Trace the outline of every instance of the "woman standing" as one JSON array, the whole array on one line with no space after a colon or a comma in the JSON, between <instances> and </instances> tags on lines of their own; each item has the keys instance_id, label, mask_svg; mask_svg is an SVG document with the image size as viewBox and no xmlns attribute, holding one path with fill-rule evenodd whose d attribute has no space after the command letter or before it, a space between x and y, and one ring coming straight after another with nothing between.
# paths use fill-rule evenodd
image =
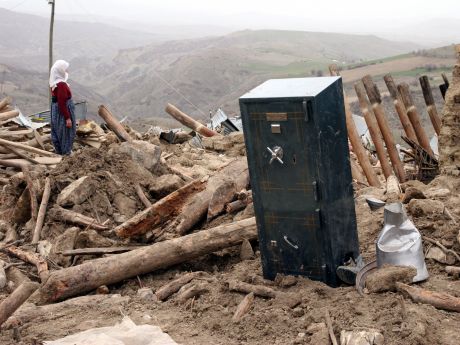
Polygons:
<instances>
[{"instance_id":1,"label":"woman standing","mask_svg":"<svg viewBox=\"0 0 460 345\"><path fill-rule=\"evenodd\" d=\"M75 107L72 99L72 95L68 83L67 85L69 63L63 60L57 60L51 68L49 84L51 89L52 96L51 111L51 137L53 145L57 154L64 155L68 155L71 153L76 131L76 124L74 111Z\"/></svg>"}]
</instances>

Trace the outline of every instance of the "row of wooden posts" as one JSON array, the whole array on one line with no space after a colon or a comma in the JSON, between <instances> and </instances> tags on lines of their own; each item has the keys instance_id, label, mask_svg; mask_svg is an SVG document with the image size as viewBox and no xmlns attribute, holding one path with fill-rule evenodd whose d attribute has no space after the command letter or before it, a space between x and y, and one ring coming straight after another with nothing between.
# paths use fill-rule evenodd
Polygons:
<instances>
[{"instance_id":1,"label":"row of wooden posts","mask_svg":"<svg viewBox=\"0 0 460 345\"><path fill-rule=\"evenodd\" d=\"M386 179L394 173L402 184L407 180L404 165L399 156L394 137L393 137L382 102L380 91L370 75L367 75L354 85L360 107L367 125L384 175ZM430 154L434 155L430 145L430 141L420 121L420 116L415 106L407 82L396 85L391 75L387 74L384 79L394 103L395 108L405 133L406 137L417 143ZM370 186L380 187L380 182L356 128L349 103L344 90L346 121L349 140ZM437 135L440 133L441 121L437 111L428 77L422 76L420 81L431 122ZM339 75L336 64L329 67L331 75L335 76Z\"/></svg>"}]
</instances>

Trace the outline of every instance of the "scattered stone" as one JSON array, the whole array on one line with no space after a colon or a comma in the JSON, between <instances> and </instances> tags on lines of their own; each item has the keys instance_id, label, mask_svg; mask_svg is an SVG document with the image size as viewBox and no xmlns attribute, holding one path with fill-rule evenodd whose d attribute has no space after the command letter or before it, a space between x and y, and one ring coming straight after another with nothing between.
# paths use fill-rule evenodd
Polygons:
<instances>
[{"instance_id":1,"label":"scattered stone","mask_svg":"<svg viewBox=\"0 0 460 345\"><path fill-rule=\"evenodd\" d=\"M275 284L279 286L280 287L286 288L289 287L296 285L298 281L297 277L289 275L277 274L277 275L275 278Z\"/></svg>"},{"instance_id":2,"label":"scattered stone","mask_svg":"<svg viewBox=\"0 0 460 345\"><path fill-rule=\"evenodd\" d=\"M432 259L440 263L445 264L451 265L455 264L456 260L454 256L450 254L446 254L442 249L436 246L432 246L429 250L425 257L427 258L425 259Z\"/></svg>"},{"instance_id":3,"label":"scattered stone","mask_svg":"<svg viewBox=\"0 0 460 345\"><path fill-rule=\"evenodd\" d=\"M70 250L74 249L77 237L81 230L77 227L73 227L67 229L64 233L58 236L54 242L54 245L50 254L50 258L59 265L63 267L69 267L71 264L71 258L69 255L68 257L58 254L66 250Z\"/></svg>"},{"instance_id":4,"label":"scattered stone","mask_svg":"<svg viewBox=\"0 0 460 345\"><path fill-rule=\"evenodd\" d=\"M128 154L133 160L151 172L155 172L156 168L160 161L161 153L160 147L145 141L135 140L131 142L123 142L119 147L120 152Z\"/></svg>"},{"instance_id":5,"label":"scattered stone","mask_svg":"<svg viewBox=\"0 0 460 345\"><path fill-rule=\"evenodd\" d=\"M103 286L98 287L96 291L97 294L109 294L110 292L109 288L105 285L101 285Z\"/></svg>"},{"instance_id":6,"label":"scattered stone","mask_svg":"<svg viewBox=\"0 0 460 345\"><path fill-rule=\"evenodd\" d=\"M414 188L419 190L423 192L427 189L427 185L422 182L418 180L410 180L400 185L403 192L406 192L407 188Z\"/></svg>"},{"instance_id":7,"label":"scattered stone","mask_svg":"<svg viewBox=\"0 0 460 345\"><path fill-rule=\"evenodd\" d=\"M331 343L329 333L327 327L325 323L321 322L322 323L312 323L308 328L306 332L306 333L311 335L309 344L322 345L330 345Z\"/></svg>"},{"instance_id":8,"label":"scattered stone","mask_svg":"<svg viewBox=\"0 0 460 345\"><path fill-rule=\"evenodd\" d=\"M423 192L418 189L414 187L407 187L405 192L404 197L402 202L405 204L409 203L411 200L416 199L426 199L426 197Z\"/></svg>"},{"instance_id":9,"label":"scattered stone","mask_svg":"<svg viewBox=\"0 0 460 345\"><path fill-rule=\"evenodd\" d=\"M445 208L444 204L440 201L427 199L414 199L409 202L408 209L411 215L415 217L425 217L429 216L440 215L444 213L444 208Z\"/></svg>"},{"instance_id":10,"label":"scattered stone","mask_svg":"<svg viewBox=\"0 0 460 345\"><path fill-rule=\"evenodd\" d=\"M292 315L295 317L302 317L304 315L304 311L303 308L299 307L297 307L292 310Z\"/></svg>"},{"instance_id":11,"label":"scattered stone","mask_svg":"<svg viewBox=\"0 0 460 345\"><path fill-rule=\"evenodd\" d=\"M89 230L85 231L79 232L75 241L74 249L83 248L90 248L109 247L116 246L117 242L101 235L97 231L93 230Z\"/></svg>"},{"instance_id":12,"label":"scattered stone","mask_svg":"<svg viewBox=\"0 0 460 345\"><path fill-rule=\"evenodd\" d=\"M417 275L417 271L414 267L402 266L390 266L384 265L383 267L373 272L367 277L366 282L366 287L370 293L375 293L389 291L396 291L396 283L399 282L410 284L415 276Z\"/></svg>"},{"instance_id":13,"label":"scattered stone","mask_svg":"<svg viewBox=\"0 0 460 345\"><path fill-rule=\"evenodd\" d=\"M149 185L149 192L152 197L156 199L159 199L177 190L182 187L185 183L179 176L171 174L167 174L159 177L154 180L154 182Z\"/></svg>"},{"instance_id":14,"label":"scattered stone","mask_svg":"<svg viewBox=\"0 0 460 345\"><path fill-rule=\"evenodd\" d=\"M147 287L146 288L142 288L137 291L137 296L142 299L145 300L151 301L155 299L155 294L154 294L152 289Z\"/></svg>"},{"instance_id":15,"label":"scattered stone","mask_svg":"<svg viewBox=\"0 0 460 345\"><path fill-rule=\"evenodd\" d=\"M242 243L240 251L240 258L242 261L247 260L251 260L255 258L254 252L250 243L248 240L244 240Z\"/></svg>"},{"instance_id":16,"label":"scattered stone","mask_svg":"<svg viewBox=\"0 0 460 345\"><path fill-rule=\"evenodd\" d=\"M384 336L379 332L375 330L361 331L356 330L350 331L342 330L340 338L340 345L384 345Z\"/></svg>"},{"instance_id":17,"label":"scattered stone","mask_svg":"<svg viewBox=\"0 0 460 345\"><path fill-rule=\"evenodd\" d=\"M64 207L70 207L75 205L79 205L90 197L94 190L94 185L90 181L89 176L84 176L73 182L61 191L57 199L57 205Z\"/></svg>"},{"instance_id":18,"label":"scattered stone","mask_svg":"<svg viewBox=\"0 0 460 345\"><path fill-rule=\"evenodd\" d=\"M137 213L137 209L138 209L136 200L134 200L121 192L119 192L115 194L113 201L114 206L118 209L119 213L126 217L128 219L132 217Z\"/></svg>"},{"instance_id":19,"label":"scattered stone","mask_svg":"<svg viewBox=\"0 0 460 345\"><path fill-rule=\"evenodd\" d=\"M451 191L449 189L443 188L440 189L436 188L429 188L431 189L427 189L425 192L426 197L430 199L441 199L446 198L451 195Z\"/></svg>"},{"instance_id":20,"label":"scattered stone","mask_svg":"<svg viewBox=\"0 0 460 345\"><path fill-rule=\"evenodd\" d=\"M37 252L44 258L48 258L52 250L53 246L49 241L45 240L41 241L39 241L37 247Z\"/></svg>"}]
</instances>

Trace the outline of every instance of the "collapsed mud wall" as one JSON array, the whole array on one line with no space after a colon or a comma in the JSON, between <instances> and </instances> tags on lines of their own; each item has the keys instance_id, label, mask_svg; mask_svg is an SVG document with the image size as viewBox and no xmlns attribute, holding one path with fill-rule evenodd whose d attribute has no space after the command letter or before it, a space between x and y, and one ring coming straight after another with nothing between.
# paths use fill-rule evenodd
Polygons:
<instances>
[{"instance_id":1,"label":"collapsed mud wall","mask_svg":"<svg viewBox=\"0 0 460 345\"><path fill-rule=\"evenodd\" d=\"M454 68L453 77L446 95L445 104L443 111L442 126L439 139L440 155L440 161L441 173L447 175L460 176L460 44L456 46L456 50L458 62Z\"/></svg>"}]
</instances>

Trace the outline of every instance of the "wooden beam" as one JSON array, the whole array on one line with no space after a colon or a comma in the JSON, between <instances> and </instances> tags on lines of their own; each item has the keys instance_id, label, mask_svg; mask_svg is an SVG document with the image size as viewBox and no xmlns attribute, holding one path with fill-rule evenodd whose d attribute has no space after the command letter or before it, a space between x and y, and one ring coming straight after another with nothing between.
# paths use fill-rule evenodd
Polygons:
<instances>
[{"instance_id":1,"label":"wooden beam","mask_svg":"<svg viewBox=\"0 0 460 345\"><path fill-rule=\"evenodd\" d=\"M183 237L161 242L129 252L104 258L88 261L80 265L52 272L50 276L40 289L39 297L40 303L48 303L66 299L76 295L80 295L93 290L100 286L113 284L129 278L167 268L219 250L240 244L244 240L252 240L257 238L257 228L255 218L250 218L235 223L222 225L218 227L197 232Z\"/></svg>"},{"instance_id":2,"label":"wooden beam","mask_svg":"<svg viewBox=\"0 0 460 345\"><path fill-rule=\"evenodd\" d=\"M359 101L360 107L365 119L367 125L379 159L382 169L383 174L387 179L392 173L392 169L389 161L387 155L384 144L379 127L372 109L369 108L368 100L366 94L365 88L362 82L354 83L355 90Z\"/></svg>"},{"instance_id":3,"label":"wooden beam","mask_svg":"<svg viewBox=\"0 0 460 345\"><path fill-rule=\"evenodd\" d=\"M410 139L418 143L415 131L407 115L407 112L402 100L401 96L399 92L391 74L384 75L384 80L390 93L393 99L394 106L406 135Z\"/></svg>"},{"instance_id":4,"label":"wooden beam","mask_svg":"<svg viewBox=\"0 0 460 345\"><path fill-rule=\"evenodd\" d=\"M40 206L38 213L37 221L34 230L33 235L32 244L35 244L39 242L42 228L43 226L49 199L51 190L51 181L49 177L47 177L45 181L45 185Z\"/></svg>"},{"instance_id":5,"label":"wooden beam","mask_svg":"<svg viewBox=\"0 0 460 345\"><path fill-rule=\"evenodd\" d=\"M120 139L120 140L130 142L133 140L131 137L120 123L113 115L104 105L100 105L98 111L99 116L105 121L108 126Z\"/></svg>"},{"instance_id":6,"label":"wooden beam","mask_svg":"<svg viewBox=\"0 0 460 345\"><path fill-rule=\"evenodd\" d=\"M429 80L427 76L421 76L419 79L420 83L423 93L429 116L434 129L437 135L440 135L441 123L441 119L438 114Z\"/></svg>"},{"instance_id":7,"label":"wooden beam","mask_svg":"<svg viewBox=\"0 0 460 345\"><path fill-rule=\"evenodd\" d=\"M380 187L380 182L375 171L372 166L368 155L359 136L356 126L354 122L349 102L344 90L343 90L346 119L346 123L348 135L353 151L356 155L365 175L370 186ZM339 76L337 65L330 65L329 69L331 76Z\"/></svg>"},{"instance_id":8,"label":"wooden beam","mask_svg":"<svg viewBox=\"0 0 460 345\"><path fill-rule=\"evenodd\" d=\"M11 110L6 112L0 113L0 121L5 121L16 117L19 116L19 111L17 110Z\"/></svg>"},{"instance_id":9,"label":"wooden beam","mask_svg":"<svg viewBox=\"0 0 460 345\"><path fill-rule=\"evenodd\" d=\"M48 157L53 157L57 156L53 153L40 149L22 143L0 139L0 145L13 147L19 149L40 155Z\"/></svg>"},{"instance_id":10,"label":"wooden beam","mask_svg":"<svg viewBox=\"0 0 460 345\"><path fill-rule=\"evenodd\" d=\"M409 85L406 83L402 83L397 87L400 93L404 104L407 110L407 114L411 122L416 134L418 142L427 152L434 156L433 152L430 145L430 141L420 121L420 117L418 112L413 102L411 94Z\"/></svg>"},{"instance_id":11,"label":"wooden beam","mask_svg":"<svg viewBox=\"0 0 460 345\"><path fill-rule=\"evenodd\" d=\"M32 294L34 292L38 289L39 285L38 283L34 283L29 281L30 282L25 282L18 287L13 293L3 300L0 306L0 327Z\"/></svg>"},{"instance_id":12,"label":"wooden beam","mask_svg":"<svg viewBox=\"0 0 460 345\"><path fill-rule=\"evenodd\" d=\"M11 102L11 98L10 97L7 97L3 98L0 102L0 111L7 107Z\"/></svg>"},{"instance_id":13,"label":"wooden beam","mask_svg":"<svg viewBox=\"0 0 460 345\"><path fill-rule=\"evenodd\" d=\"M173 105L168 103L165 109L166 112L182 124L187 127L193 130L206 137L211 137L219 134L203 125L186 114Z\"/></svg>"},{"instance_id":14,"label":"wooden beam","mask_svg":"<svg viewBox=\"0 0 460 345\"><path fill-rule=\"evenodd\" d=\"M401 183L406 181L406 176L403 165L400 159L393 136L386 117L384 109L381 103L382 101L378 87L374 83L370 75L366 75L362 80L370 101L381 132L386 145L387 150L395 173Z\"/></svg>"}]
</instances>

